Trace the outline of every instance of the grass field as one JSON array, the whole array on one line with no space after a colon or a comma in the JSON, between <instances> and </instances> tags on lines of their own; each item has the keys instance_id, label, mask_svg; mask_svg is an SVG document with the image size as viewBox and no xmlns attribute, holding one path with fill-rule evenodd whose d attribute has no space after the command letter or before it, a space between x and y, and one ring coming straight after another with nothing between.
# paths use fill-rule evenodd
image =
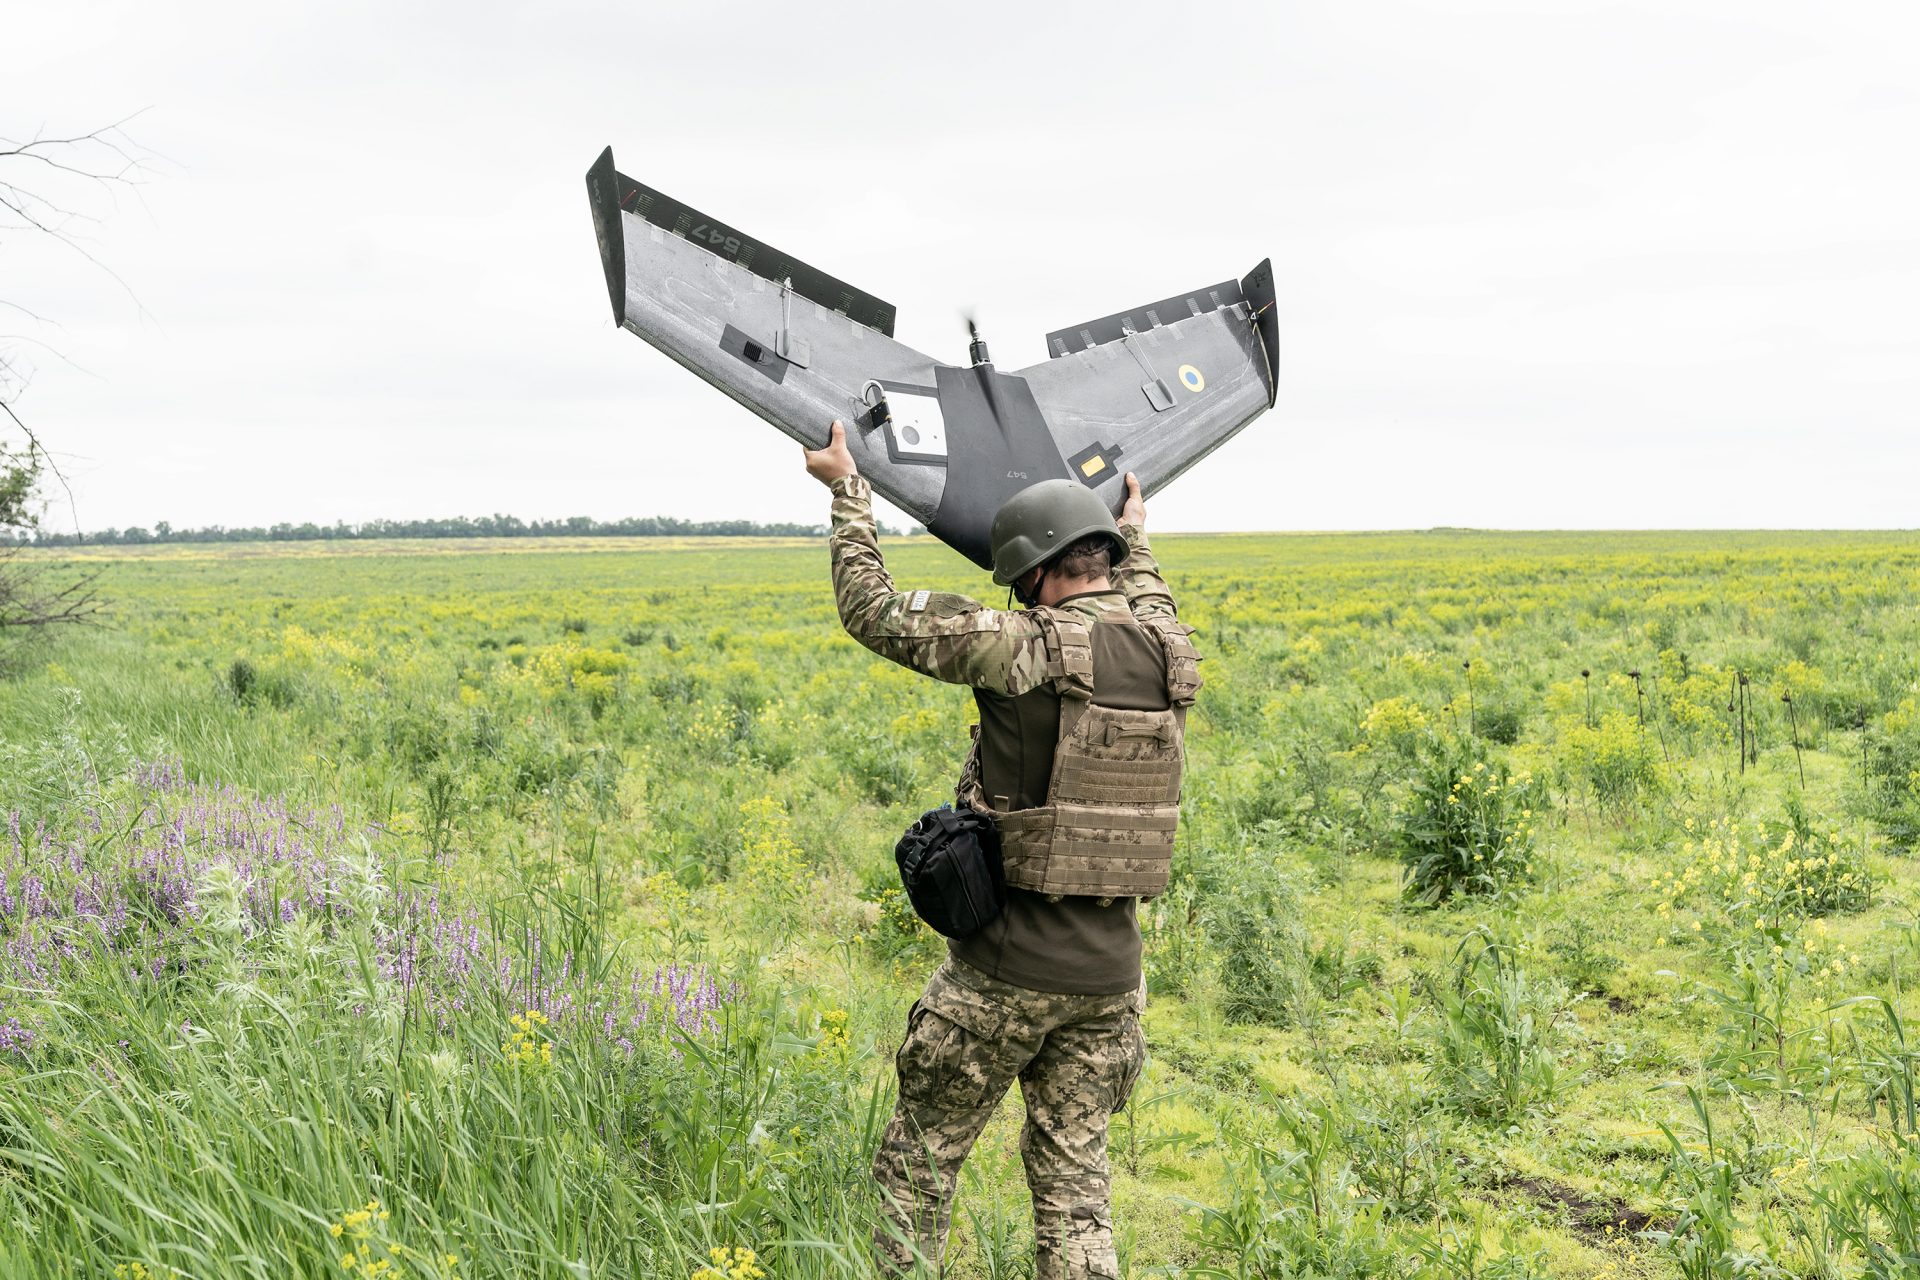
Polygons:
<instances>
[{"instance_id":1,"label":"grass field","mask_svg":"<svg viewBox=\"0 0 1920 1280\"><path fill-rule=\"evenodd\" d=\"M839 632L819 543L593 541L150 548L91 558L116 606L112 627L58 636L0 686L0 1275L839 1276L867 1274L871 1158L907 1007L941 949L901 902L889 854L900 827L951 790L971 698L883 664ZM1915 1138L1920 906L1912 869L1920 827L1920 536L1889 534L1431 534L1163 537L1155 544L1204 655L1174 885L1146 909L1152 1063L1112 1135L1122 1267L1131 1276L1835 1277L1920 1275L1920 1145ZM1012 1098L968 1165L950 1274L1017 1277L1031 1267ZM984 577L935 544L891 543L902 584L985 591Z\"/></svg>"}]
</instances>

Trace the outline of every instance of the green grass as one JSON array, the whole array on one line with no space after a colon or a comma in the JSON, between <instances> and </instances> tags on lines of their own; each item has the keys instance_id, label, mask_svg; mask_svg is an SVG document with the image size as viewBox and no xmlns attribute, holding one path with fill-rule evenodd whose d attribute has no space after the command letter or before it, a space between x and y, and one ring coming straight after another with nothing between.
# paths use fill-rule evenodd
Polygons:
<instances>
[{"instance_id":1,"label":"green grass","mask_svg":"<svg viewBox=\"0 0 1920 1280\"><path fill-rule=\"evenodd\" d=\"M970 698L884 665L839 633L819 544L613 545L145 549L103 558L114 625L58 637L0 687L0 812L22 815L21 868L43 865L35 829L134 904L122 929L0 911L0 945L71 948L52 980L0 962L0 1014L33 1032L23 1052L0 1050L0 1273L224 1277L339 1273L347 1246L414 1276L692 1275L713 1246L751 1246L771 1276L866 1275L870 1158L906 1007L940 950L901 907L888 852L901 826L951 789ZM1128 1274L1693 1276L1902 1274L1920 1215L1905 1039L1920 948L1909 851L1920 796L1918 537L1894 534L1433 534L1162 538L1156 545L1204 654L1176 879L1147 920L1152 1064L1113 1135L1117 1221ZM523 1007L483 967L417 987L389 970L396 945L445 959L406 906L428 896L482 930L487 961L573 954L568 992L582 999L663 966L706 966L729 995L712 1026L688 1038L658 1026L629 1052L579 1021L516 1028ZM223 872L196 867L197 911L167 925L140 860L217 786L254 825L286 805L292 838L326 839L338 893L291 923L253 918ZM1030 1245L1010 1098L972 1159L954 1235L958 1275L1021 1275ZM890 557L903 584L984 591L981 575L922 539ZM1478 758L1519 788L1451 823L1444 769ZM1437 907L1402 889L1408 864L1451 877ZM128 956L166 933L165 976L129 976ZM151 761L180 761L186 786L140 779ZM1476 850L1527 848L1482 875ZM845 1044L821 1022L845 1010Z\"/></svg>"}]
</instances>

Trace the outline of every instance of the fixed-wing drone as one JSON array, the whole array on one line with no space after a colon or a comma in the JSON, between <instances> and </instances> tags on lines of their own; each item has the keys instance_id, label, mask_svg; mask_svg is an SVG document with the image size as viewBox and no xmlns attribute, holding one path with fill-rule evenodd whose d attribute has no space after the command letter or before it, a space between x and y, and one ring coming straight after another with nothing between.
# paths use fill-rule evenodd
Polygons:
<instances>
[{"instance_id":1,"label":"fixed-wing drone","mask_svg":"<svg viewBox=\"0 0 1920 1280\"><path fill-rule=\"evenodd\" d=\"M1041 480L1070 476L1094 488L1117 515L1125 497L1122 474L1132 470L1150 496L1274 404L1278 329L1271 261L1263 261L1247 275L1048 334L1049 360L1013 374L998 372L975 330L967 367L943 364L894 340L892 306L616 171L609 147L586 174L591 210L615 320L797 441L820 448L834 418L847 423L849 449L874 488L976 564L989 568L988 533L994 512L1012 493Z\"/></svg>"}]
</instances>

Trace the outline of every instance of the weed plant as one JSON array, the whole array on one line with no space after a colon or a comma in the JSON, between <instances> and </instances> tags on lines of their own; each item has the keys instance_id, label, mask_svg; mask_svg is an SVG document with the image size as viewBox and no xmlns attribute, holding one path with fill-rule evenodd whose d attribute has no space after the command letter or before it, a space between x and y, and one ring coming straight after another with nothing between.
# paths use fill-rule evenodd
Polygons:
<instances>
[{"instance_id":1,"label":"weed plant","mask_svg":"<svg viewBox=\"0 0 1920 1280\"><path fill-rule=\"evenodd\" d=\"M1529 876L1533 870L1536 794L1530 774L1513 772L1503 763L1490 761L1470 740L1446 737L1433 741L1421 755L1396 834L1407 896L1431 906L1456 896L1497 894Z\"/></svg>"}]
</instances>

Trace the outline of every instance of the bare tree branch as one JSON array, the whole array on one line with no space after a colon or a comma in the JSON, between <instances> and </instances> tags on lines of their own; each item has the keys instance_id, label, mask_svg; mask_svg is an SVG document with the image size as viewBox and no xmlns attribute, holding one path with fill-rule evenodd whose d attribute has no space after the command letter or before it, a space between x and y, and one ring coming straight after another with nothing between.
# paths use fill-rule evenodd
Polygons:
<instances>
[{"instance_id":1,"label":"bare tree branch","mask_svg":"<svg viewBox=\"0 0 1920 1280\"><path fill-rule=\"evenodd\" d=\"M52 176L76 178L111 194L124 190L136 194L152 173L155 157L132 141L122 128L143 113L145 108L110 125L80 135L49 137L39 134L24 142L0 137L0 173L8 161L37 162ZM24 188L5 177L0 177L0 207L10 211L30 228L48 236L84 258L116 283L145 315L137 296L123 278L90 250L70 228L75 224L97 224L99 219L56 203L45 193ZM104 151L113 161L97 166L63 160L58 154L61 149L83 153Z\"/></svg>"},{"instance_id":2,"label":"bare tree branch","mask_svg":"<svg viewBox=\"0 0 1920 1280\"><path fill-rule=\"evenodd\" d=\"M77 501L56 457L12 405L31 377L9 346L26 343L66 360L65 355L41 339L22 335L0 335L0 410L27 441L24 452L0 443L0 531L10 539L0 545L0 635L40 634L51 627L96 621L104 608L97 591L100 570L73 574L72 565L28 555L13 535L31 533L38 523L36 492L44 470L52 473L65 493L78 530ZM48 136L43 129L24 141L0 137L0 229L42 234L83 258L114 281L145 314L130 286L89 247L81 231L100 222L60 194L60 184L78 182L112 197L122 191L137 193L150 174L149 155L123 132L131 116L103 128L76 135ZM45 327L52 323L24 303L8 299L1 304ZM23 185L22 169L30 170L51 186Z\"/></svg>"}]
</instances>

